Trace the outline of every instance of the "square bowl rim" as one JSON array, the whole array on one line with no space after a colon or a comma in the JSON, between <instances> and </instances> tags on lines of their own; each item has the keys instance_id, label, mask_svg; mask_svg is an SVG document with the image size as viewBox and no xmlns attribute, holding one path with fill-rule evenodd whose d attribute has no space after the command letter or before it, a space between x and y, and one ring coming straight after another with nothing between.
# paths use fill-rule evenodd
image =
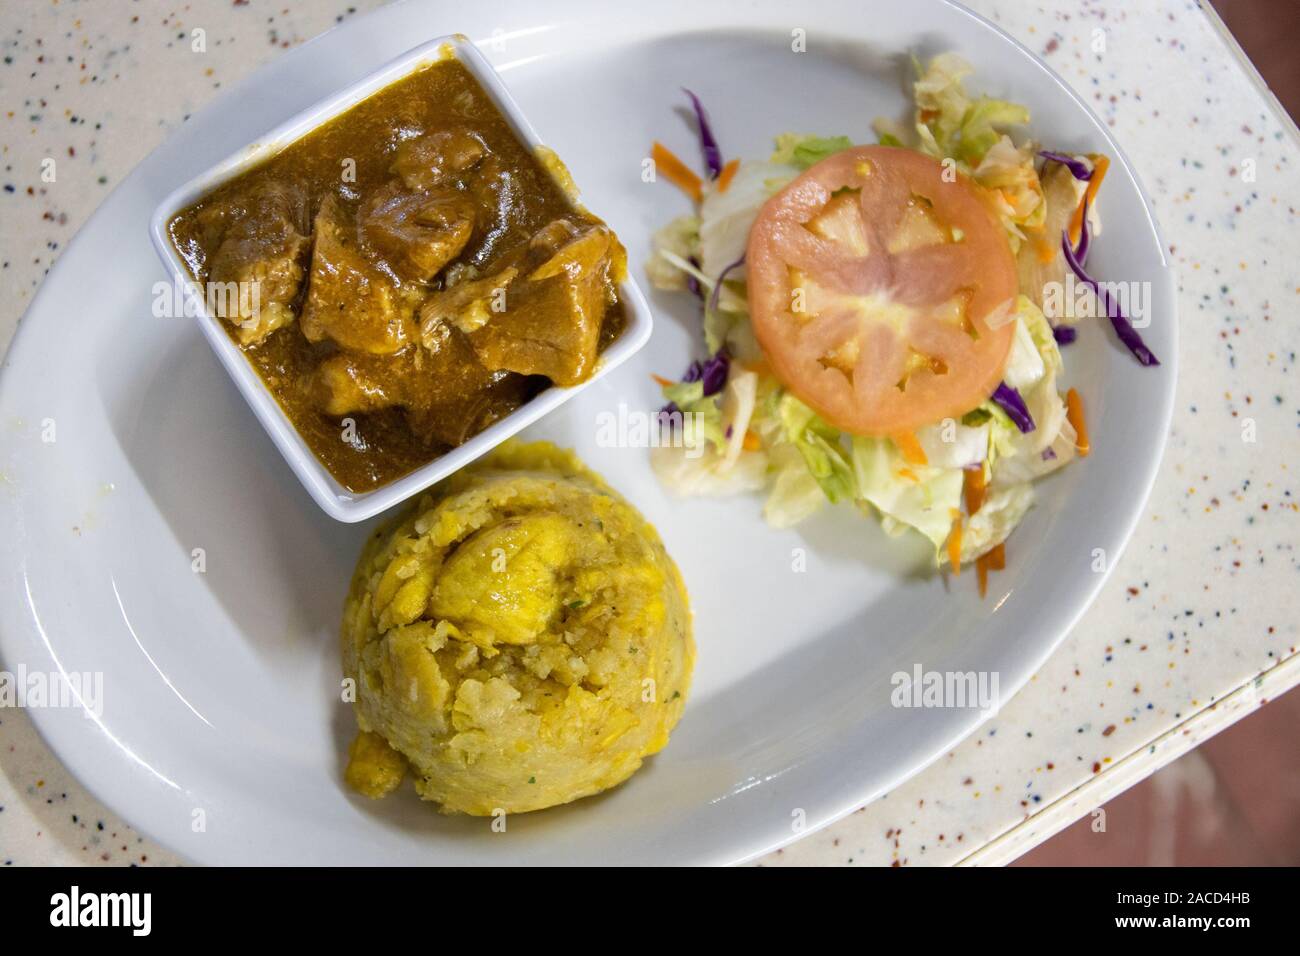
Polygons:
<instances>
[{"instance_id":1,"label":"square bowl rim","mask_svg":"<svg viewBox=\"0 0 1300 956\"><path fill-rule=\"evenodd\" d=\"M172 280L182 291L188 310L192 307L203 335L257 419L311 498L331 517L346 523L363 521L400 504L478 458L554 410L626 361L648 342L654 325L648 300L629 272L618 284L627 320L622 332L599 354L595 371L587 380L569 388L552 384L507 415L455 447L407 473L367 491L353 492L344 487L316 456L238 344L229 337L220 318L211 315L168 232L168 224L181 211L229 181L258 166L328 122L428 65L453 57L463 64L509 125L513 134L532 153L546 146L490 63L464 34L446 34L420 43L336 92L327 95L169 192L156 208L150 219L150 239Z\"/></svg>"}]
</instances>

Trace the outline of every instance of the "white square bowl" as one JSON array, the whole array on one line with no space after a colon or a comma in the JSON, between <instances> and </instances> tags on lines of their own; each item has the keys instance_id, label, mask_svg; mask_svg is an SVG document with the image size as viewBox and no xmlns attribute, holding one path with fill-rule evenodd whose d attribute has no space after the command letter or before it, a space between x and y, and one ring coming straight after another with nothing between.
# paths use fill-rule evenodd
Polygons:
<instances>
[{"instance_id":1,"label":"white square bowl","mask_svg":"<svg viewBox=\"0 0 1300 956\"><path fill-rule=\"evenodd\" d=\"M504 418L438 458L393 481L367 492L352 492L340 484L319 461L217 316L210 315L166 229L173 216L226 182L265 161L305 135L379 91L430 64L454 55L468 70L509 123L516 137L534 151L543 143L491 65L464 35L438 37L405 52L357 83L313 105L169 194L152 215L150 230L154 248L198 314L200 328L256 416L312 498L333 518L346 522L361 521L386 510L444 478L547 414L632 356L648 341L652 328L651 310L641 290L629 276L619 286L627 323L617 339L600 354L593 377L575 387L550 387Z\"/></svg>"}]
</instances>

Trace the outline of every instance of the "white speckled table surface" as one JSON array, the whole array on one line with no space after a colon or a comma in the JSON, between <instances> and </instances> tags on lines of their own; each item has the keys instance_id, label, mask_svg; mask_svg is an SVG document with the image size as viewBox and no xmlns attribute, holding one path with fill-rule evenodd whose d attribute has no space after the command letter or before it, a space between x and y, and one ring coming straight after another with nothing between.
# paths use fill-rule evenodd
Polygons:
<instances>
[{"instance_id":1,"label":"white speckled table surface","mask_svg":"<svg viewBox=\"0 0 1300 956\"><path fill-rule=\"evenodd\" d=\"M977 733L896 791L762 862L802 864L938 864L1007 862L1219 730L1300 681L1299 489L1290 465L1300 461L1300 389L1295 381L1300 279L1295 253L1300 137L1211 13L1189 0L975 0L970 4L1041 54L1112 125L1153 199L1180 276L1181 367L1173 429L1146 514L1100 598L1033 681ZM221 89L287 48L378 4L376 0L284 4L250 0L168 1L0 0L0 344L7 343L50 264L104 197L148 151ZM21 710L0 709L0 865L182 862L97 803L46 748ZM197 25L207 30L207 53L191 53L188 32ZM57 185L42 182L42 161L57 158ZM1103 55L1090 47L1097 28L1106 32Z\"/></svg>"}]
</instances>

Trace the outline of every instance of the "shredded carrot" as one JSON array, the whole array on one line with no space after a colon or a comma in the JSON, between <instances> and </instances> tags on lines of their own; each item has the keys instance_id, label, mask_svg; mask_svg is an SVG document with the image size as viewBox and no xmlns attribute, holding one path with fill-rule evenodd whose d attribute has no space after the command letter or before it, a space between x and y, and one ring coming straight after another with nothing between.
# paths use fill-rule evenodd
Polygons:
<instances>
[{"instance_id":1,"label":"shredded carrot","mask_svg":"<svg viewBox=\"0 0 1300 956\"><path fill-rule=\"evenodd\" d=\"M1000 571L1005 569L1005 546L1003 542L976 559L975 563L981 599L987 594L988 575L990 571Z\"/></svg>"},{"instance_id":2,"label":"shredded carrot","mask_svg":"<svg viewBox=\"0 0 1300 956\"><path fill-rule=\"evenodd\" d=\"M910 468L903 467L898 470L897 475L902 478L919 483L920 479Z\"/></svg>"},{"instance_id":3,"label":"shredded carrot","mask_svg":"<svg viewBox=\"0 0 1300 956\"><path fill-rule=\"evenodd\" d=\"M716 184L717 190L720 194L726 191L735 175L738 169L739 163L739 159L733 159L724 165L717 179Z\"/></svg>"},{"instance_id":4,"label":"shredded carrot","mask_svg":"<svg viewBox=\"0 0 1300 956\"><path fill-rule=\"evenodd\" d=\"M1094 163L1093 173L1086 188L1084 197L1072 216L1070 224L1070 236L1072 244L1078 244L1081 235L1085 205L1090 206L1095 204L1097 193L1109 167L1109 159L1103 155L1090 156Z\"/></svg>"},{"instance_id":5,"label":"shredded carrot","mask_svg":"<svg viewBox=\"0 0 1300 956\"><path fill-rule=\"evenodd\" d=\"M678 157L656 140L652 148L652 157L657 170L686 193L694 202L700 203L702 194L702 179L686 166Z\"/></svg>"},{"instance_id":6,"label":"shredded carrot","mask_svg":"<svg viewBox=\"0 0 1300 956\"><path fill-rule=\"evenodd\" d=\"M957 509L951 509L952 518L954 522L947 543L948 556L955 576L959 576L961 571L961 564L960 560L961 554L962 531L961 512Z\"/></svg>"},{"instance_id":7,"label":"shredded carrot","mask_svg":"<svg viewBox=\"0 0 1300 956\"><path fill-rule=\"evenodd\" d=\"M1043 264L1048 264L1053 262L1059 250L1059 244L1043 239L1035 239L1034 243L1037 255L1038 261Z\"/></svg>"},{"instance_id":8,"label":"shredded carrot","mask_svg":"<svg viewBox=\"0 0 1300 956\"><path fill-rule=\"evenodd\" d=\"M1005 543L1000 543L989 551L987 554L988 565L990 570L1000 571L1005 569Z\"/></svg>"},{"instance_id":9,"label":"shredded carrot","mask_svg":"<svg viewBox=\"0 0 1300 956\"><path fill-rule=\"evenodd\" d=\"M656 383L662 387L668 387L675 384L673 381L656 374L651 373L651 377Z\"/></svg>"},{"instance_id":10,"label":"shredded carrot","mask_svg":"<svg viewBox=\"0 0 1300 956\"><path fill-rule=\"evenodd\" d=\"M1081 457L1086 457L1090 451L1090 442L1081 398L1075 389L1071 388L1067 393L1066 399L1067 413L1067 419L1076 432L1076 449Z\"/></svg>"},{"instance_id":11,"label":"shredded carrot","mask_svg":"<svg viewBox=\"0 0 1300 956\"><path fill-rule=\"evenodd\" d=\"M910 432L905 432L890 436L899 450L903 458L908 464L921 466L928 465L928 460L924 451L914 433Z\"/></svg>"},{"instance_id":12,"label":"shredded carrot","mask_svg":"<svg viewBox=\"0 0 1300 956\"><path fill-rule=\"evenodd\" d=\"M747 451L759 451L762 447L761 440L752 431L747 431L743 439L742 448Z\"/></svg>"},{"instance_id":13,"label":"shredded carrot","mask_svg":"<svg viewBox=\"0 0 1300 956\"><path fill-rule=\"evenodd\" d=\"M963 493L967 514L972 515L978 511L984 502L986 493L986 483L982 464L981 466L964 470Z\"/></svg>"}]
</instances>

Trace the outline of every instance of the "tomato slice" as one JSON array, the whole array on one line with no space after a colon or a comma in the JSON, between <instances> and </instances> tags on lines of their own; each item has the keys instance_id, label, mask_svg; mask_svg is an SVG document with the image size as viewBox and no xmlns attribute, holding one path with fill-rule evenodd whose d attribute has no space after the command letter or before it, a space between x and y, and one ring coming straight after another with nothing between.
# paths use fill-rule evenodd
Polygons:
<instances>
[{"instance_id":1,"label":"tomato slice","mask_svg":"<svg viewBox=\"0 0 1300 956\"><path fill-rule=\"evenodd\" d=\"M830 424L849 433L880 436L899 433L966 413L987 399L1001 379L1014 334L1013 322L988 324L1012 308L1018 291L1016 264L1003 228L973 183L936 160L912 150L866 145L841 152L815 164L765 204L750 232L746 262L749 304L754 331L777 377Z\"/></svg>"}]
</instances>

